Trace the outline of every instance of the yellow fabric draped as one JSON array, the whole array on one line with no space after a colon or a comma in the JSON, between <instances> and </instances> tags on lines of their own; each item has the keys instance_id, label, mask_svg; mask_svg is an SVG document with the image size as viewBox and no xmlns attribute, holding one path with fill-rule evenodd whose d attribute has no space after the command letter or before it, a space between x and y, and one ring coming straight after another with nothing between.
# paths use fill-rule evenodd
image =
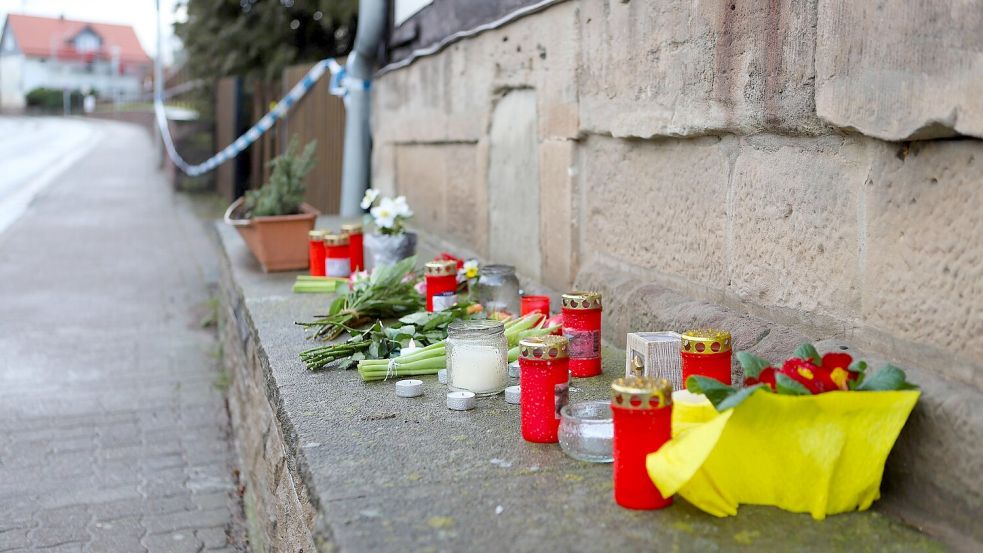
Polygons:
<instances>
[{"instance_id":1,"label":"yellow fabric draped","mask_svg":"<svg viewBox=\"0 0 983 553\"><path fill-rule=\"evenodd\" d=\"M735 408L718 414L709 403L678 402L673 407L673 438L658 451L647 456L647 469L652 480L664 495L678 494L697 507L716 516L736 515L739 504L773 505L793 512L808 512L816 519L823 519L826 515L867 508L877 499L886 458L921 392L910 390L873 392L833 392L811 396L788 396L758 391Z\"/></svg>"}]
</instances>

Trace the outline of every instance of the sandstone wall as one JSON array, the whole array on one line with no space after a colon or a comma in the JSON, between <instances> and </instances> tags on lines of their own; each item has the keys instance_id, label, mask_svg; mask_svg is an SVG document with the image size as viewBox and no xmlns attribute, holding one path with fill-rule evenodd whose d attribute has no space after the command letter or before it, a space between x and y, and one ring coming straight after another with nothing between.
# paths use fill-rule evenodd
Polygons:
<instances>
[{"instance_id":1,"label":"sandstone wall","mask_svg":"<svg viewBox=\"0 0 983 553\"><path fill-rule=\"evenodd\" d=\"M833 0L664 1L570 0L497 30L486 32L379 78L374 88L375 184L384 190L407 195L420 215L415 224L480 255L517 264L524 276L558 289L608 282L608 289L627 291L642 305L607 311L606 338L618 344L646 318L646 284L784 325L814 339L845 340L978 395L983 387L983 99L983 9L979 2L924 0L868 2ZM983 498L981 478L971 480L971 493ZM942 413L946 398L933 398Z\"/></svg>"}]
</instances>

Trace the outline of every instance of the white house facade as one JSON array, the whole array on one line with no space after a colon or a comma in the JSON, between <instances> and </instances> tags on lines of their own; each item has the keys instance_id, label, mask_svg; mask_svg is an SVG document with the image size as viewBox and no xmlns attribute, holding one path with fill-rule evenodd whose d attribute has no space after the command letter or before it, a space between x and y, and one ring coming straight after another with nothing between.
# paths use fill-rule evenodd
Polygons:
<instances>
[{"instance_id":1,"label":"white house facade","mask_svg":"<svg viewBox=\"0 0 983 553\"><path fill-rule=\"evenodd\" d=\"M13 14L8 16L0 40L0 108L16 109L25 107L27 93L38 88L52 88L87 93L91 91L103 98L131 97L145 91L149 85L152 63L140 44L132 27L54 18L37 17Z\"/></svg>"}]
</instances>

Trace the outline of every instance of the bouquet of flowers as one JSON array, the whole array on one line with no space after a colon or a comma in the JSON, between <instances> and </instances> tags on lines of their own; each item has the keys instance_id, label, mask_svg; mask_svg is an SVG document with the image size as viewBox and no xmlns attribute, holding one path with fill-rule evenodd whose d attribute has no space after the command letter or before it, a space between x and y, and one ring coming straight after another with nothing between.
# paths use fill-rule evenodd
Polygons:
<instances>
[{"instance_id":1,"label":"bouquet of flowers","mask_svg":"<svg viewBox=\"0 0 983 553\"><path fill-rule=\"evenodd\" d=\"M691 377L686 381L688 392L705 395L696 402L675 401L673 408L673 438L647 459L648 474L665 497L678 493L701 510L717 516L735 515L740 504L772 505L794 512L809 512L816 520L835 513L867 509L878 497L885 461L919 396L917 388L906 380L904 372L889 364L868 376L866 363L840 351L820 355L812 345L806 343L779 367L745 352L736 354L746 373L745 388L735 388L705 377Z\"/></svg>"},{"instance_id":2,"label":"bouquet of flowers","mask_svg":"<svg viewBox=\"0 0 983 553\"><path fill-rule=\"evenodd\" d=\"M366 192L361 203L361 208L368 210L379 233L385 235L398 235L404 232L405 222L414 215L404 195L395 198L381 197L378 190L370 188Z\"/></svg>"}]
</instances>

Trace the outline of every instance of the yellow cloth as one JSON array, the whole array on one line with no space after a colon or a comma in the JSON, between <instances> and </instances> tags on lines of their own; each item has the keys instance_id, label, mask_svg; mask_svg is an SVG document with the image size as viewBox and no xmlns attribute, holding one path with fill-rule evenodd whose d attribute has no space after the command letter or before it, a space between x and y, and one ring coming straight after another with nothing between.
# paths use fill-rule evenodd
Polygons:
<instances>
[{"instance_id":1,"label":"yellow cloth","mask_svg":"<svg viewBox=\"0 0 983 553\"><path fill-rule=\"evenodd\" d=\"M757 391L736 408L711 416L702 404L674 404L672 439L656 452L647 456L647 470L654 483L665 496L677 493L697 507L716 516L735 515L739 504L773 505L794 512L808 512L816 519L824 519L826 515L867 508L878 498L885 460L919 396L919 391L833 392L811 396L789 396Z\"/></svg>"}]
</instances>

